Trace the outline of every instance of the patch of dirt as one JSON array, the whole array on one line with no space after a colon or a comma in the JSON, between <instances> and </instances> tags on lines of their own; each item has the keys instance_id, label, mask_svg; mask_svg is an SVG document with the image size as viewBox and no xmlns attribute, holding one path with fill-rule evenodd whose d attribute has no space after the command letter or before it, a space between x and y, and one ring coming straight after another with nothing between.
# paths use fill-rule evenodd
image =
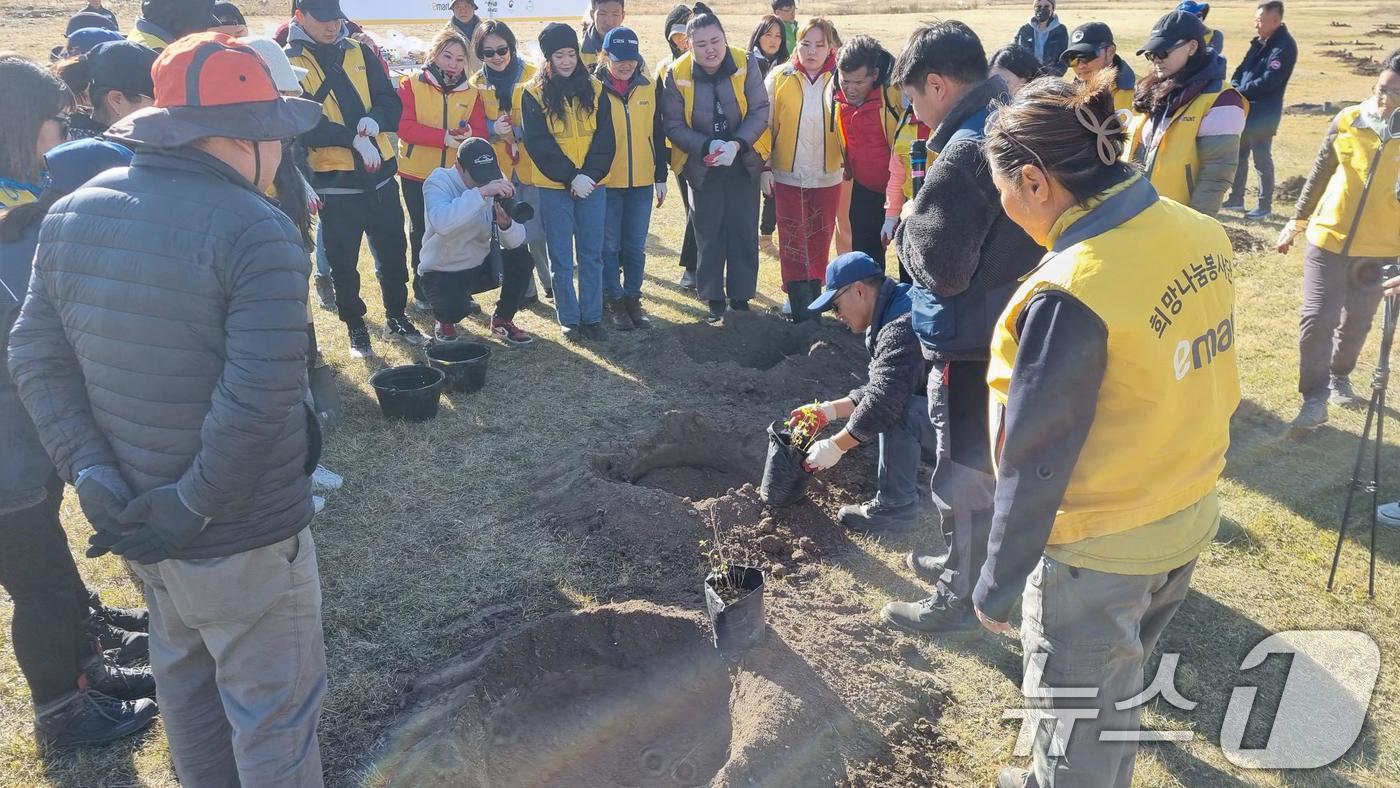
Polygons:
<instances>
[{"instance_id":1,"label":"patch of dirt","mask_svg":"<svg viewBox=\"0 0 1400 788\"><path fill-rule=\"evenodd\" d=\"M1330 49L1321 51L1322 55L1336 59L1345 65L1350 66L1352 73L1364 76L1378 76L1381 70L1382 62L1369 55L1359 55L1352 51L1344 49ZM1365 45L1364 48L1373 48L1375 45Z\"/></svg>"},{"instance_id":2,"label":"patch of dirt","mask_svg":"<svg viewBox=\"0 0 1400 788\"><path fill-rule=\"evenodd\" d=\"M1275 202L1286 205L1293 205L1299 198L1306 181L1303 176L1295 175L1284 179L1275 186Z\"/></svg>"},{"instance_id":3,"label":"patch of dirt","mask_svg":"<svg viewBox=\"0 0 1400 788\"><path fill-rule=\"evenodd\" d=\"M722 327L699 323L676 326L675 330L680 340L682 350L691 360L702 363L719 363L732 362L742 367L767 371L791 356L806 352L819 328L813 321L795 324L761 312L729 312Z\"/></svg>"},{"instance_id":4,"label":"patch of dirt","mask_svg":"<svg viewBox=\"0 0 1400 788\"><path fill-rule=\"evenodd\" d=\"M1364 35L1373 37L1400 37L1400 24L1383 24Z\"/></svg>"},{"instance_id":5,"label":"patch of dirt","mask_svg":"<svg viewBox=\"0 0 1400 788\"><path fill-rule=\"evenodd\" d=\"M1331 117L1345 107L1360 103L1359 101L1327 101L1320 104L1312 103L1299 103L1290 105L1284 109L1287 114L1322 116Z\"/></svg>"},{"instance_id":6,"label":"patch of dirt","mask_svg":"<svg viewBox=\"0 0 1400 788\"><path fill-rule=\"evenodd\" d=\"M763 456L761 442L756 438L722 430L699 415L674 412L664 417L661 429L633 448L620 454L604 455L597 460L605 472L619 481L664 491L683 498L701 500L717 497L758 478L762 471Z\"/></svg>"},{"instance_id":7,"label":"patch of dirt","mask_svg":"<svg viewBox=\"0 0 1400 788\"><path fill-rule=\"evenodd\" d=\"M1237 255L1241 253L1263 251L1271 248L1270 244L1265 240L1255 235L1251 231L1235 225L1225 224L1224 228L1234 251Z\"/></svg>"}]
</instances>

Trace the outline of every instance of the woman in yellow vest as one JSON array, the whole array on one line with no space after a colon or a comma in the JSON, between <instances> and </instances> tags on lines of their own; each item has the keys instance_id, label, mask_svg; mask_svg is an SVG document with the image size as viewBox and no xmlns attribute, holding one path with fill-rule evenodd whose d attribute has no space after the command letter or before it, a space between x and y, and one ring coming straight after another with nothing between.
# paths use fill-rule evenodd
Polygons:
<instances>
[{"instance_id":1,"label":"woman in yellow vest","mask_svg":"<svg viewBox=\"0 0 1400 788\"><path fill-rule=\"evenodd\" d=\"M657 84L647 75L637 34L626 26L612 28L603 38L596 75L613 103L616 152L607 180L607 204L604 237L604 287L610 324L619 330L646 329L652 326L640 302L646 260L645 246L651 220L653 197L658 209L665 201L668 153L657 100Z\"/></svg>"},{"instance_id":2,"label":"woman in yellow vest","mask_svg":"<svg viewBox=\"0 0 1400 788\"><path fill-rule=\"evenodd\" d=\"M989 123L985 147L1005 213L1050 252L1012 297L992 336L988 380L993 399L992 444L997 470L993 523L985 564L973 595L978 617L993 632L1009 632L1012 609L1020 599L1026 705L1042 714L1076 708L1073 730L1040 726L1033 739L1033 774L1007 766L998 786L1063 785L1130 786L1137 744L1126 737L1100 741L1102 731L1139 731L1139 703L1124 703L1144 689L1144 663L1187 594L1196 560L1219 528L1216 482L1225 464L1230 418L1239 403L1231 245L1219 222L1160 196L1148 180L1121 159L1124 137L1112 99L1113 72L1106 69L1083 85L1043 79L1031 83ZM1092 689L1096 692L1046 694L1042 687Z\"/></svg>"},{"instance_id":3,"label":"woman in yellow vest","mask_svg":"<svg viewBox=\"0 0 1400 788\"><path fill-rule=\"evenodd\" d=\"M1208 215L1217 214L1233 181L1248 102L1226 82L1225 59L1206 45L1207 28L1196 16L1178 10L1159 19L1141 51L1154 66L1154 71L1138 81L1132 109L1137 115L1131 123L1128 159L1144 167L1158 193Z\"/></svg>"},{"instance_id":4,"label":"woman in yellow vest","mask_svg":"<svg viewBox=\"0 0 1400 788\"><path fill-rule=\"evenodd\" d=\"M435 169L455 166L456 150L463 140L472 137L486 138L487 126L478 90L468 82L468 44L450 27L438 33L429 46L426 66L416 73L400 78L398 92L403 108L398 130L399 170L403 198L410 224L409 243L415 303L427 303L418 278L418 268L425 229L423 183Z\"/></svg>"},{"instance_id":5,"label":"woman in yellow vest","mask_svg":"<svg viewBox=\"0 0 1400 788\"><path fill-rule=\"evenodd\" d=\"M1314 429L1327 422L1329 402L1344 407L1365 407L1367 400L1356 395L1348 376L1353 371L1382 296L1381 267L1395 262L1400 255L1400 194L1396 194L1400 170L1400 136L1393 135L1392 116L1400 110L1400 53L1398 49L1385 60L1370 99L1341 111L1332 122L1296 206L1294 219L1280 233L1276 249L1285 254L1304 229L1306 242L1299 341L1300 359L1299 390L1305 400L1292 426L1297 429Z\"/></svg>"},{"instance_id":6,"label":"woman in yellow vest","mask_svg":"<svg viewBox=\"0 0 1400 788\"><path fill-rule=\"evenodd\" d=\"M521 97L524 144L533 164L530 184L539 187L539 206L549 253L557 315L565 341L604 340L603 317L603 228L606 217L606 176L611 168L616 148L610 99L599 82L588 74L579 61L579 45L576 31L562 23L549 23L539 35L539 44L546 60ZM577 264L578 290L573 284Z\"/></svg>"},{"instance_id":7,"label":"woman in yellow vest","mask_svg":"<svg viewBox=\"0 0 1400 788\"><path fill-rule=\"evenodd\" d=\"M757 287L758 263L759 174L768 151L768 99L759 70L748 51L729 45L721 21L700 2L686 27L692 50L678 58L667 71L661 96L664 128L672 148L671 165L685 180L694 197L692 219L698 250L696 274L698 295L708 304L707 324L722 325L726 308L746 312Z\"/></svg>"},{"instance_id":8,"label":"woman in yellow vest","mask_svg":"<svg viewBox=\"0 0 1400 788\"><path fill-rule=\"evenodd\" d=\"M667 72L672 62L690 50L690 43L686 33L686 24L692 15L691 9L684 5L676 5L667 15L663 24L663 31L669 50L669 55L663 58L656 68L655 77L659 95ZM695 269L698 256L697 245L692 219L693 201L689 187L677 171L676 176L677 188L685 214L685 228L678 263L683 270L680 282L682 288L692 291L696 289Z\"/></svg>"},{"instance_id":9,"label":"woman in yellow vest","mask_svg":"<svg viewBox=\"0 0 1400 788\"><path fill-rule=\"evenodd\" d=\"M45 182L43 155L66 139L69 115L73 107L72 94L60 79L42 67L16 55L0 56L0 106L7 108L0 115L0 210L34 202L44 190Z\"/></svg>"},{"instance_id":10,"label":"woman in yellow vest","mask_svg":"<svg viewBox=\"0 0 1400 788\"><path fill-rule=\"evenodd\" d=\"M786 46L784 22L776 15L768 14L761 19L750 39L749 48L760 71L765 79L773 67L785 64L791 55ZM760 227L760 248L764 253L777 257L778 251L773 238L777 225L776 208L771 194L764 194L762 200Z\"/></svg>"},{"instance_id":11,"label":"woman in yellow vest","mask_svg":"<svg viewBox=\"0 0 1400 788\"><path fill-rule=\"evenodd\" d=\"M812 18L798 32L798 50L789 62L774 66L766 79L771 115L772 152L761 179L762 191L773 196L776 205L780 265L784 291L788 292L793 322L807 320L806 306L820 295L841 200L841 190L846 170L836 103L832 94L837 51L841 42L833 23L823 18Z\"/></svg>"},{"instance_id":12,"label":"woman in yellow vest","mask_svg":"<svg viewBox=\"0 0 1400 788\"><path fill-rule=\"evenodd\" d=\"M479 25L472 44L481 67L472 77L472 85L478 89L489 131L489 138L497 152L498 161L504 175L515 184L517 201L536 206L539 202L536 186L527 184L533 167L523 143L523 127L520 111L521 97L527 84L535 75L537 67L519 57L516 37L504 21L489 19ZM547 298L553 299L552 282L541 216L537 214L525 223L527 238L526 246L534 261L539 284ZM534 280L526 290L525 304L539 301Z\"/></svg>"}]
</instances>

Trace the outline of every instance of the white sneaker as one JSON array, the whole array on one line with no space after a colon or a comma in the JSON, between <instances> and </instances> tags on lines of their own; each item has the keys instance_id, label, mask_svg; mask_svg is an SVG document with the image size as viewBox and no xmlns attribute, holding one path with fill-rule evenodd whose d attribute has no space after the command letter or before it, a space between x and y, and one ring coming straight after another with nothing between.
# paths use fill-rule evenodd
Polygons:
<instances>
[{"instance_id":1,"label":"white sneaker","mask_svg":"<svg viewBox=\"0 0 1400 788\"><path fill-rule=\"evenodd\" d=\"M318 465L312 477L313 487L313 491L320 492L339 490L343 485L344 480L342 476L320 465Z\"/></svg>"},{"instance_id":2,"label":"white sneaker","mask_svg":"<svg viewBox=\"0 0 1400 788\"><path fill-rule=\"evenodd\" d=\"M1400 528L1400 501L1380 505L1377 509L1377 523L1388 528Z\"/></svg>"},{"instance_id":3,"label":"white sneaker","mask_svg":"<svg viewBox=\"0 0 1400 788\"><path fill-rule=\"evenodd\" d=\"M317 495L313 495L312 500L313 502L314 514L318 514L322 512L326 505L326 500L324 497Z\"/></svg>"}]
</instances>

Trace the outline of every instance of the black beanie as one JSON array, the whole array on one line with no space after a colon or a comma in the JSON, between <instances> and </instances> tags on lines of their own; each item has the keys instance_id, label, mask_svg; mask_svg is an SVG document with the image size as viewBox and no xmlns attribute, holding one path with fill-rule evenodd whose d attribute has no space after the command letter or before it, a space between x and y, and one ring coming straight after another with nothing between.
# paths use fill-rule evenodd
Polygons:
<instances>
[{"instance_id":1,"label":"black beanie","mask_svg":"<svg viewBox=\"0 0 1400 788\"><path fill-rule=\"evenodd\" d=\"M573 28L568 25L557 22L551 22L541 31L538 41L544 57L549 59L557 50L572 48L577 52L580 48L577 34Z\"/></svg>"}]
</instances>

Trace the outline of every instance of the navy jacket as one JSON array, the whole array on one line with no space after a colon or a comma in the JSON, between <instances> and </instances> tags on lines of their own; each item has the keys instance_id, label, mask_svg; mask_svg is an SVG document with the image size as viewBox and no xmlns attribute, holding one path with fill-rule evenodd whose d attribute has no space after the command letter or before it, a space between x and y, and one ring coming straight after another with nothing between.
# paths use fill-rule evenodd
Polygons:
<instances>
[{"instance_id":1,"label":"navy jacket","mask_svg":"<svg viewBox=\"0 0 1400 788\"><path fill-rule=\"evenodd\" d=\"M1281 120L1285 90L1297 61L1297 46L1286 25L1282 25L1266 42L1254 37L1247 53L1234 71L1231 82L1250 103L1245 130L1247 134L1276 134Z\"/></svg>"},{"instance_id":2,"label":"navy jacket","mask_svg":"<svg viewBox=\"0 0 1400 788\"><path fill-rule=\"evenodd\" d=\"M1041 64L1040 71L1042 75L1055 76L1063 76L1069 68L1060 59L1069 44L1069 30L1056 16L1052 17L1042 55L1039 59ZM1036 30L1033 22L1028 22L1020 27L1013 40L1014 44L1024 47L1032 53L1036 52L1035 40Z\"/></svg>"}]
</instances>

